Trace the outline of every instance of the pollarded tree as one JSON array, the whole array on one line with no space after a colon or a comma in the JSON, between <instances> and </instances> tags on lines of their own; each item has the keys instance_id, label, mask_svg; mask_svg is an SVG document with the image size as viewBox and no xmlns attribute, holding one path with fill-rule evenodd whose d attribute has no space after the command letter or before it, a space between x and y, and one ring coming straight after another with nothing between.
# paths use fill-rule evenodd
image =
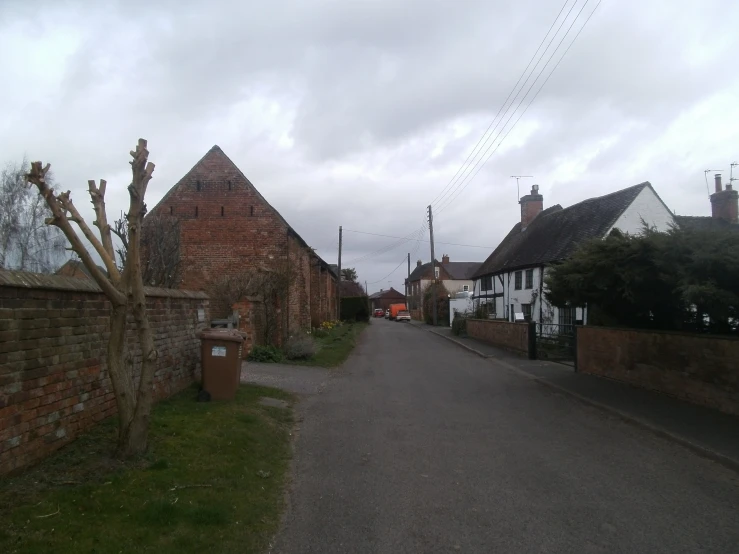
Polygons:
<instances>
[{"instance_id":1,"label":"pollarded tree","mask_svg":"<svg viewBox=\"0 0 739 554\"><path fill-rule=\"evenodd\" d=\"M128 187L129 207L126 215L128 235L128 245L125 265L119 270L116 263L111 231L107 218L105 202L106 181L101 179L99 186L92 180L88 181L88 188L95 215L93 225L98 228L99 238L92 230L73 203L69 192L57 193L46 180L50 166L35 161L26 177L29 183L35 185L51 211L52 216L46 220L46 224L58 227L64 234L75 252L110 302L110 335L107 347L107 365L116 398L119 420L118 453L123 458L143 453L147 449L149 420L153 399L153 379L158 355L146 311L146 301L140 261L141 230L146 209L144 197L155 166L148 159L147 142L140 138L135 151L131 151L132 181ZM133 364L127 364L124 358L126 343L126 320L128 312L132 312L141 350L140 378L137 388ZM73 225L79 229L103 262L107 275L96 264Z\"/></svg>"}]
</instances>

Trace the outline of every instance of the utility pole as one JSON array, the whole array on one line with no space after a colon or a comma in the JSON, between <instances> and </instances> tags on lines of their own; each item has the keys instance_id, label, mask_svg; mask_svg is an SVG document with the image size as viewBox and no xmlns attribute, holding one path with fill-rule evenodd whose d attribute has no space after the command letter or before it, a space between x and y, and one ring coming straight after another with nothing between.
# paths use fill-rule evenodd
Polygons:
<instances>
[{"instance_id":1,"label":"utility pole","mask_svg":"<svg viewBox=\"0 0 739 554\"><path fill-rule=\"evenodd\" d=\"M407 255L407 277L405 283L406 306L410 312L411 307L409 299L409 288L410 282L409 284L410 270L410 252Z\"/></svg>"},{"instance_id":2,"label":"utility pole","mask_svg":"<svg viewBox=\"0 0 739 554\"><path fill-rule=\"evenodd\" d=\"M433 222L432 206L428 205L428 214L430 237L430 245L433 274L432 288L433 304L433 325L437 326L437 284L436 265L434 249Z\"/></svg>"},{"instance_id":3,"label":"utility pole","mask_svg":"<svg viewBox=\"0 0 739 554\"><path fill-rule=\"evenodd\" d=\"M522 178L533 178L533 176L517 175L513 175L515 176L511 176L511 178L515 178L517 182L517 200L520 200L520 195L519 180Z\"/></svg>"},{"instance_id":4,"label":"utility pole","mask_svg":"<svg viewBox=\"0 0 739 554\"><path fill-rule=\"evenodd\" d=\"M341 266L342 244L342 225L339 228L339 238L338 261L338 273L337 298L337 305L336 307L337 311L337 320L340 320L340 313L341 291Z\"/></svg>"}]
</instances>

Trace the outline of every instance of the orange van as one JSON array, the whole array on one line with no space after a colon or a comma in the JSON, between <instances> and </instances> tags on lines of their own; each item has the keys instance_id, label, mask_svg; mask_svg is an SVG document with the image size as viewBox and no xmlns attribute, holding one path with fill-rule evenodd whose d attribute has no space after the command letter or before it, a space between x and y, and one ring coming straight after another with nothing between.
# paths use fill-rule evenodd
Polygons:
<instances>
[{"instance_id":1,"label":"orange van","mask_svg":"<svg viewBox=\"0 0 739 554\"><path fill-rule=\"evenodd\" d=\"M403 310L407 310L406 304L404 303L397 303L395 304L391 304L389 307L390 315L389 319L394 320L395 320L397 315L399 311Z\"/></svg>"}]
</instances>

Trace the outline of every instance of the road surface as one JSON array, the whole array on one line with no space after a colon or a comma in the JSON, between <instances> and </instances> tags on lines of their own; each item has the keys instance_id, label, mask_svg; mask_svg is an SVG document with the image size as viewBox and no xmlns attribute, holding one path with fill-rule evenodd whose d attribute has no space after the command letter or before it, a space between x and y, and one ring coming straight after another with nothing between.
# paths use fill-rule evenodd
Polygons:
<instances>
[{"instance_id":1,"label":"road surface","mask_svg":"<svg viewBox=\"0 0 739 554\"><path fill-rule=\"evenodd\" d=\"M668 441L555 392L491 362L478 357L437 336L406 324L374 319L340 375L325 382L321 390L299 403L299 421L287 512L272 553L522 553L533 552L592 553L652 553L739 552L739 475Z\"/></svg>"}]
</instances>

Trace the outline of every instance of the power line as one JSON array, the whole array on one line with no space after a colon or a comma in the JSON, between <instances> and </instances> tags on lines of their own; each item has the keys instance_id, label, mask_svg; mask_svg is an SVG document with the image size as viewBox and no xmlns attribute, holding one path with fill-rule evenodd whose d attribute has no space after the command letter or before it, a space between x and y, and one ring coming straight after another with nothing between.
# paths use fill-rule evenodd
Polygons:
<instances>
[{"instance_id":1,"label":"power line","mask_svg":"<svg viewBox=\"0 0 739 554\"><path fill-rule=\"evenodd\" d=\"M575 36L544 81L513 124L506 133L495 148L485 159L485 160L478 170L474 173L467 183L437 211L437 214L450 205L472 181L488 160L498 149L534 101L558 67L585 27L603 0L600 0L593 10L592 10ZM589 1L590 0L586 0L577 15L573 20L570 26L549 58L523 98L509 118L504 126L505 127L526 98L531 90L543 73L549 63L560 47ZM485 153L491 148L489 146Z\"/></svg>"},{"instance_id":2,"label":"power line","mask_svg":"<svg viewBox=\"0 0 739 554\"><path fill-rule=\"evenodd\" d=\"M392 275L400 268L402 264L406 262L406 256L404 256L399 265L394 269L387 275L381 279L378 280L373 282L369 282L368 284L375 284L385 280Z\"/></svg>"},{"instance_id":3,"label":"power line","mask_svg":"<svg viewBox=\"0 0 739 554\"><path fill-rule=\"evenodd\" d=\"M495 144L495 143L527 97L534 86L544 72L579 16L585 6L590 0L586 0L581 9L575 17L559 43L543 66L541 68L533 81L513 111L495 136L490 135L484 144L490 143L482 154L462 180L457 183L447 194L451 194L444 203L444 206L439 209L438 213L460 195L458 193L465 188L464 183L468 181L474 170L479 166L481 162L485 163L490 156L484 157ZM506 109L502 116L501 121L508 113L524 88L531 78L559 32L577 4L577 0L575 0L564 18L539 58L531 72L526 79L511 103ZM501 141L492 152L496 152L502 141Z\"/></svg>"},{"instance_id":4,"label":"power line","mask_svg":"<svg viewBox=\"0 0 739 554\"><path fill-rule=\"evenodd\" d=\"M444 191L453 184L460 172L467 164L471 157L474 159L477 155L475 152L480 145L487 134L488 133L510 98L513 93L516 89L526 73L549 35L549 34L561 15L570 0L565 0L565 1L553 22L536 50L529 61L526 67L519 77L513 88L512 88L504 102L503 102L495 116L470 153L450 181L434 199L430 204L433 205L438 201L440 202L446 194ZM496 132L494 128L492 132ZM522 87L525 86L525 82ZM500 121L498 121L499 126ZM485 143L487 143L486 139Z\"/></svg>"},{"instance_id":5,"label":"power line","mask_svg":"<svg viewBox=\"0 0 739 554\"><path fill-rule=\"evenodd\" d=\"M377 250L351 260L346 263L350 264L360 262L373 257L380 255L393 249L409 241L416 240L417 236L424 231L423 226L405 237L398 237L400 240Z\"/></svg>"},{"instance_id":6,"label":"power line","mask_svg":"<svg viewBox=\"0 0 739 554\"><path fill-rule=\"evenodd\" d=\"M355 230L344 229L345 232L349 232L382 237L401 239L406 237L400 237L382 234L361 231ZM495 248L490 246L473 245L435 241L436 244L440 244L456 246L468 247L477 248L490 249ZM415 241L429 242L429 240L420 238Z\"/></svg>"}]
</instances>

